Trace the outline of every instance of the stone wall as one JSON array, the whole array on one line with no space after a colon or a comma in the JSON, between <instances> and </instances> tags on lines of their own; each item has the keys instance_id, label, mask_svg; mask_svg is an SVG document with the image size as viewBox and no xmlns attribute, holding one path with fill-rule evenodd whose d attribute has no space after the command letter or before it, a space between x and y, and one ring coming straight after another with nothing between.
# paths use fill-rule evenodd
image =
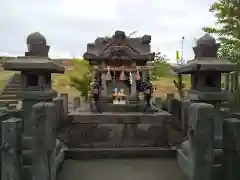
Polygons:
<instances>
[{"instance_id":1,"label":"stone wall","mask_svg":"<svg viewBox=\"0 0 240 180\"><path fill-rule=\"evenodd\" d=\"M165 107L167 111L168 112L173 115L173 119L172 124L175 129L182 131L185 136L188 129L188 113L189 101L184 101L179 99L172 96L172 97L170 96L169 98L168 96Z\"/></svg>"},{"instance_id":2,"label":"stone wall","mask_svg":"<svg viewBox=\"0 0 240 180\"><path fill-rule=\"evenodd\" d=\"M84 112L82 112L78 114L70 114L70 129L68 132L68 140L67 144L69 148L97 147L102 147L106 148L115 147L159 147L168 146L169 142L166 125L171 121L172 117L169 113L159 112L159 114L150 114L128 113L127 116L124 113L120 114L104 113L106 114L95 114Z\"/></svg>"}]
</instances>

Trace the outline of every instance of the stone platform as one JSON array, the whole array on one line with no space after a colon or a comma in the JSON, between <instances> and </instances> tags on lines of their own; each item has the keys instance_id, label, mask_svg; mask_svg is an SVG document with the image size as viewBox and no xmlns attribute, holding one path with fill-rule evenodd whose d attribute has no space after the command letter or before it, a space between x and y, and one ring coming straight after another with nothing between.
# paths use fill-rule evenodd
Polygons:
<instances>
[{"instance_id":1,"label":"stone platform","mask_svg":"<svg viewBox=\"0 0 240 180\"><path fill-rule=\"evenodd\" d=\"M166 126L172 119L172 115L168 113L163 111L158 111L160 112L148 114L144 113L112 113L104 112L106 113L77 112L73 112L69 114L69 116L71 123L69 129L67 146L70 148L84 148L95 147L99 148L122 147L164 147L168 146L168 136Z\"/></svg>"},{"instance_id":2,"label":"stone platform","mask_svg":"<svg viewBox=\"0 0 240 180\"><path fill-rule=\"evenodd\" d=\"M160 110L159 112L153 113L130 112L123 112L125 113L117 112L106 112L102 113L82 112L71 112L69 115L69 119L72 123L91 124L96 124L94 123L103 124L161 124L164 122L166 123L171 121L172 120L172 116L170 113L163 111Z\"/></svg>"},{"instance_id":3,"label":"stone platform","mask_svg":"<svg viewBox=\"0 0 240 180\"><path fill-rule=\"evenodd\" d=\"M138 112L142 110L143 108L144 107L139 105L133 104L120 104L104 103L100 103L101 111L104 112Z\"/></svg>"},{"instance_id":4,"label":"stone platform","mask_svg":"<svg viewBox=\"0 0 240 180\"><path fill-rule=\"evenodd\" d=\"M133 159L144 158L176 158L176 148L172 148L168 147L169 148L155 147L118 147L96 148L92 147L94 148L74 148L66 149L65 152L65 158L66 160L70 159L77 160L89 159L87 160L94 159L122 159L129 158Z\"/></svg>"},{"instance_id":5,"label":"stone platform","mask_svg":"<svg viewBox=\"0 0 240 180\"><path fill-rule=\"evenodd\" d=\"M83 160L79 161L73 160L66 160L63 165L62 171L58 174L58 180L64 180L68 179L75 180L81 179L86 180L95 180L99 179L108 180L147 180L145 179L154 180L186 180L186 179L176 164L176 160L169 158L157 158L151 159L107 159Z\"/></svg>"}]
</instances>

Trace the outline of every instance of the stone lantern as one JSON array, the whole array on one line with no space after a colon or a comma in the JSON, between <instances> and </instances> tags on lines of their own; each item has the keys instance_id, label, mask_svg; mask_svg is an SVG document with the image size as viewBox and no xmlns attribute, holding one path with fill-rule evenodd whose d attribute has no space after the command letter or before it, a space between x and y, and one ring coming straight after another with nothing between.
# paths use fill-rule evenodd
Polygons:
<instances>
[{"instance_id":1,"label":"stone lantern","mask_svg":"<svg viewBox=\"0 0 240 180\"><path fill-rule=\"evenodd\" d=\"M173 70L178 74L191 74L191 87L188 93L187 97L191 103L200 103L202 102L214 105L214 117L213 122L214 126L213 133L213 141L214 157L213 168L215 168L214 172L220 172L217 159L220 159L222 150L222 134L223 118L220 114L220 106L221 102L229 100L230 96L229 92L222 90L221 85L221 73L228 73L236 70L237 66L233 63L227 60L218 58L217 53L220 46L213 37L206 33L204 36L197 40L196 47L193 48L195 54L195 58L189 61L183 65L172 67ZM181 168L187 175L187 176L191 176L191 163L192 159L190 155L193 151L193 148L191 144L191 137L188 140L182 143L181 149L178 150L178 162ZM196 126L200 123L199 114L195 114L189 110L187 114L191 114L188 120L188 126L190 129L190 136L196 136L195 135L195 130ZM198 143L199 147L195 147L195 149L205 146L203 144L199 144ZM206 132L200 132L203 134Z\"/></svg>"},{"instance_id":2,"label":"stone lantern","mask_svg":"<svg viewBox=\"0 0 240 180\"><path fill-rule=\"evenodd\" d=\"M178 74L191 74L191 87L188 93L188 99L192 102L205 102L214 105L217 111L219 111L220 105L222 101L226 101L230 99L230 95L228 91L222 90L221 85L221 73L228 73L236 70L237 66L233 63L227 60L218 58L217 53L220 46L213 37L206 33L204 36L197 40L197 44L196 47L193 47L195 58L187 62L186 64L178 66L171 68ZM216 137L214 137L220 140L217 142L221 142L222 126L222 120L216 119L214 132ZM221 145L217 145L218 147Z\"/></svg>"},{"instance_id":3,"label":"stone lantern","mask_svg":"<svg viewBox=\"0 0 240 180\"><path fill-rule=\"evenodd\" d=\"M206 34L198 40L196 47L193 48L195 54L195 58L189 61L185 64L180 66L172 67L173 70L178 74L191 74L191 88L188 93L188 98L192 101L203 101L215 105L221 101L228 100L229 96L228 92L222 91L221 88L221 73L227 73L236 70L236 64L232 63L227 60L217 58L217 52L220 46L213 37L208 34Z\"/></svg>"},{"instance_id":4,"label":"stone lantern","mask_svg":"<svg viewBox=\"0 0 240 180\"><path fill-rule=\"evenodd\" d=\"M51 73L64 73L64 67L58 65L48 58L48 54L50 46L48 46L45 37L40 34L41 33L36 32L31 34L27 38L27 42L28 50L23 57L17 57L16 59L5 62L4 66L4 70L17 71L21 71L21 79L22 97L23 101L22 103L24 123L24 133L29 134L31 125L29 117L31 113L31 109L33 105L41 101L47 102L52 100L58 94L51 88Z\"/></svg>"}]
</instances>

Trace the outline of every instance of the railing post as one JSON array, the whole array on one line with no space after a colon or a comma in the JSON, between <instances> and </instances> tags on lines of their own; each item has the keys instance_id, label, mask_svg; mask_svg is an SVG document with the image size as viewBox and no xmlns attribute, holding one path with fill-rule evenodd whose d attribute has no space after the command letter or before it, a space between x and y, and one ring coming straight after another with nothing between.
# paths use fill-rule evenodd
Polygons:
<instances>
[{"instance_id":1,"label":"railing post","mask_svg":"<svg viewBox=\"0 0 240 180\"><path fill-rule=\"evenodd\" d=\"M68 114L68 94L66 93L60 93L60 97L63 98L63 102L64 112L64 118L67 118Z\"/></svg>"},{"instance_id":2,"label":"railing post","mask_svg":"<svg viewBox=\"0 0 240 180\"><path fill-rule=\"evenodd\" d=\"M230 119L225 119L223 125L223 171L224 175L223 179L226 180L235 180L240 179L240 120L235 118L228 118Z\"/></svg>"},{"instance_id":3,"label":"railing post","mask_svg":"<svg viewBox=\"0 0 240 180\"><path fill-rule=\"evenodd\" d=\"M1 152L1 180L20 180L21 176L20 172L21 164L21 153L20 155L22 136L22 119L16 118L10 118L10 119L0 122L2 123L2 127L1 129L2 133L1 146L2 147Z\"/></svg>"},{"instance_id":4,"label":"railing post","mask_svg":"<svg viewBox=\"0 0 240 180\"><path fill-rule=\"evenodd\" d=\"M55 127L57 128L63 124L64 124L64 117L65 119L64 114L65 114L64 111L64 106L63 108L64 104L63 106L64 102L64 99L60 97L57 97L53 99L53 102L56 106L56 117L57 115L56 120L56 122Z\"/></svg>"},{"instance_id":5,"label":"railing post","mask_svg":"<svg viewBox=\"0 0 240 180\"><path fill-rule=\"evenodd\" d=\"M167 108L169 113L173 112L172 111L172 99L174 98L174 94L172 93L167 93Z\"/></svg>"},{"instance_id":6,"label":"railing post","mask_svg":"<svg viewBox=\"0 0 240 180\"><path fill-rule=\"evenodd\" d=\"M214 125L214 121L213 117L214 113L214 108L212 105L204 103L194 103L190 105L190 112L191 110L190 117L190 126L192 130L190 132L190 138L189 138L192 149L189 153L190 162L189 165L190 170L189 179L192 180L212 180L212 171L213 149L213 145Z\"/></svg>"},{"instance_id":7,"label":"railing post","mask_svg":"<svg viewBox=\"0 0 240 180\"><path fill-rule=\"evenodd\" d=\"M76 109L80 108L80 101L81 101L80 97L75 97L74 100L74 106Z\"/></svg>"},{"instance_id":8,"label":"railing post","mask_svg":"<svg viewBox=\"0 0 240 180\"><path fill-rule=\"evenodd\" d=\"M230 81L229 77L229 73L225 73L224 78L224 90L229 91L229 86L230 82L228 81Z\"/></svg>"}]
</instances>

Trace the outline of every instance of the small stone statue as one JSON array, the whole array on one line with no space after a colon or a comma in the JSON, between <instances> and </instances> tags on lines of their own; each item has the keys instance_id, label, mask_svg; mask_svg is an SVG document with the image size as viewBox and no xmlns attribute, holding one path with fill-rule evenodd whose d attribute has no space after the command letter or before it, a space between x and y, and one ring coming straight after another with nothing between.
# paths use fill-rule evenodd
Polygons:
<instances>
[{"instance_id":1,"label":"small stone statue","mask_svg":"<svg viewBox=\"0 0 240 180\"><path fill-rule=\"evenodd\" d=\"M101 87L101 78L100 80L99 75L100 74L96 73L94 82L92 88L92 98L94 105L93 109L92 110L92 111L96 111L100 113L101 113L101 109L99 104L99 100Z\"/></svg>"},{"instance_id":2,"label":"small stone statue","mask_svg":"<svg viewBox=\"0 0 240 180\"><path fill-rule=\"evenodd\" d=\"M92 111L101 113L101 109L99 103L99 97L100 91L99 93L100 89L99 85L96 81L93 85L92 92L92 98L94 107L93 107Z\"/></svg>"},{"instance_id":3,"label":"small stone statue","mask_svg":"<svg viewBox=\"0 0 240 180\"><path fill-rule=\"evenodd\" d=\"M138 74L140 75L139 86L139 91L142 92L144 91L144 82L143 73L141 72Z\"/></svg>"},{"instance_id":4,"label":"small stone statue","mask_svg":"<svg viewBox=\"0 0 240 180\"><path fill-rule=\"evenodd\" d=\"M156 112L159 110L153 106L152 107L151 100L153 91L153 87L150 81L150 77L148 74L144 83L144 100L146 104L144 111L147 112Z\"/></svg>"},{"instance_id":5,"label":"small stone statue","mask_svg":"<svg viewBox=\"0 0 240 180\"><path fill-rule=\"evenodd\" d=\"M146 87L144 93L144 99L146 103L146 108L150 107L151 106L150 102L151 98L151 87Z\"/></svg>"}]
</instances>

